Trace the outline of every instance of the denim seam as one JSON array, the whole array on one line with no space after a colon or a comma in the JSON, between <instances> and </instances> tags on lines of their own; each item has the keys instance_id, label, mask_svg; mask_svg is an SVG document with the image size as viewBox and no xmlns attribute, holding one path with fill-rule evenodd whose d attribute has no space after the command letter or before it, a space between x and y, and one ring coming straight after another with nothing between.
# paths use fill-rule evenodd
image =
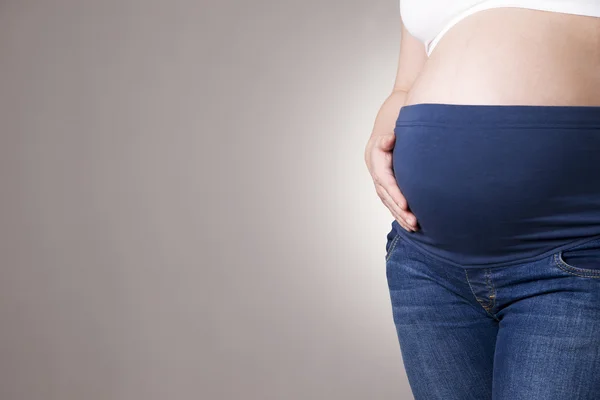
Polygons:
<instances>
[{"instance_id":1,"label":"denim seam","mask_svg":"<svg viewBox=\"0 0 600 400\"><path fill-rule=\"evenodd\" d=\"M390 258L393 251L397 242L398 242L400 236L398 233L394 239L393 239L391 243L385 259L386 261L387 262Z\"/></svg>"},{"instance_id":2,"label":"denim seam","mask_svg":"<svg viewBox=\"0 0 600 400\"><path fill-rule=\"evenodd\" d=\"M554 254L554 260L557 267L566 272L577 276L591 278L600 278L600 270L588 269L576 267L570 265L565 262L561 257L562 251L561 251Z\"/></svg>"},{"instance_id":3,"label":"denim seam","mask_svg":"<svg viewBox=\"0 0 600 400\"><path fill-rule=\"evenodd\" d=\"M497 320L498 320L496 316L494 314L490 313L488 309L480 303L477 296L475 293L468 277L468 272L465 268L464 270L465 272L465 276L470 289L474 297L477 302L486 313L493 318Z\"/></svg>"},{"instance_id":4,"label":"denim seam","mask_svg":"<svg viewBox=\"0 0 600 400\"><path fill-rule=\"evenodd\" d=\"M495 297L496 299L495 292L495 288L493 284L493 282L491 278L491 270L489 267L486 271L486 279L488 286L489 291L490 289L490 293L488 296L490 303L489 308L492 309L495 305Z\"/></svg>"}]
</instances>

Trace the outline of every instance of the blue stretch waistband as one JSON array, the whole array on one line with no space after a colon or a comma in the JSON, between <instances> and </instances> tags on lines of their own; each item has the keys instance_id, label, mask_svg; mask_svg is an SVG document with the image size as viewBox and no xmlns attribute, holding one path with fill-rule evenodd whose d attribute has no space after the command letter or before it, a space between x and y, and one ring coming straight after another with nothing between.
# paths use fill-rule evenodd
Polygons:
<instances>
[{"instance_id":1,"label":"blue stretch waistband","mask_svg":"<svg viewBox=\"0 0 600 400\"><path fill-rule=\"evenodd\" d=\"M552 126L567 125L572 128L589 127L600 127L600 106L548 106L526 105L487 105L465 104L429 103L420 103L405 106L401 108L396 122L396 126L415 123L426 123L458 124L462 126L480 124L490 127L495 124L508 125L537 126Z\"/></svg>"},{"instance_id":2,"label":"blue stretch waistband","mask_svg":"<svg viewBox=\"0 0 600 400\"><path fill-rule=\"evenodd\" d=\"M396 140L393 152L393 167L397 182L420 226L417 232L407 232L395 221L391 224L406 241L434 257L467 268L511 265L543 258L552 253L600 235L600 106L471 105L432 103L406 105L400 109L395 128Z\"/></svg>"}]
</instances>

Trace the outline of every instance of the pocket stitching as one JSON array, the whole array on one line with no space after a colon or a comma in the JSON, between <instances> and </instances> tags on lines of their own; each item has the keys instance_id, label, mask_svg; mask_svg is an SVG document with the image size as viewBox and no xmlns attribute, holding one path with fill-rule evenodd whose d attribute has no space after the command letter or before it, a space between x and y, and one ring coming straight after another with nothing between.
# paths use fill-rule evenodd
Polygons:
<instances>
[{"instance_id":1,"label":"pocket stitching","mask_svg":"<svg viewBox=\"0 0 600 400\"><path fill-rule=\"evenodd\" d=\"M554 254L554 260L557 267L564 271L573 275L584 277L595 278L600 278L600 269L589 269L577 267L571 265L565 262L562 258L562 250Z\"/></svg>"},{"instance_id":2,"label":"pocket stitching","mask_svg":"<svg viewBox=\"0 0 600 400\"><path fill-rule=\"evenodd\" d=\"M386 261L388 261L389 260L394 249L400 237L400 235L398 232L394 238L393 238L386 256Z\"/></svg>"}]
</instances>

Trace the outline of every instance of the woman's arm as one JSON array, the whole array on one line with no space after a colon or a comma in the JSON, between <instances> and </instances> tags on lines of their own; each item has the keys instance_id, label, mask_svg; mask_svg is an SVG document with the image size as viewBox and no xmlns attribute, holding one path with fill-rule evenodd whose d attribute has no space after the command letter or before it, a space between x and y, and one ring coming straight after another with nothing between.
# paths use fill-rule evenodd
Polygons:
<instances>
[{"instance_id":1,"label":"woman's arm","mask_svg":"<svg viewBox=\"0 0 600 400\"><path fill-rule=\"evenodd\" d=\"M392 159L391 152L394 146L395 139L394 130L399 111L403 105L410 89L420 73L428 58L424 44L409 33L400 19L401 32L400 49L396 78L392 92L384 101L376 117L371 135L366 146L364 158L375 185L376 191L381 200L404 229L409 230L417 230L417 219L408 209L408 205L397 184L392 169Z\"/></svg>"},{"instance_id":2,"label":"woman's arm","mask_svg":"<svg viewBox=\"0 0 600 400\"><path fill-rule=\"evenodd\" d=\"M391 94L384 101L374 123L373 134L388 134L392 132L400 109L404 102L407 94L421 72L428 58L424 44L418 39L411 35L408 31L400 18L401 35L400 40L400 49L397 70L394 84Z\"/></svg>"}]
</instances>

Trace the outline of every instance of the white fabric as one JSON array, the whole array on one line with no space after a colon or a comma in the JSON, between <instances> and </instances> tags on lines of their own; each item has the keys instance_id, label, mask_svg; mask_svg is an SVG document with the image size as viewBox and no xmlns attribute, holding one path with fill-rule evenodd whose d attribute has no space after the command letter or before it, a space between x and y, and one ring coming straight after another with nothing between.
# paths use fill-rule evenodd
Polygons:
<instances>
[{"instance_id":1,"label":"white fabric","mask_svg":"<svg viewBox=\"0 0 600 400\"><path fill-rule=\"evenodd\" d=\"M502 7L511 7L524 8L580 15L600 17L600 0L399 0L401 18L407 30L414 36L423 42L426 47L428 57L442 37L456 24L468 16L483 10Z\"/></svg>"}]
</instances>

